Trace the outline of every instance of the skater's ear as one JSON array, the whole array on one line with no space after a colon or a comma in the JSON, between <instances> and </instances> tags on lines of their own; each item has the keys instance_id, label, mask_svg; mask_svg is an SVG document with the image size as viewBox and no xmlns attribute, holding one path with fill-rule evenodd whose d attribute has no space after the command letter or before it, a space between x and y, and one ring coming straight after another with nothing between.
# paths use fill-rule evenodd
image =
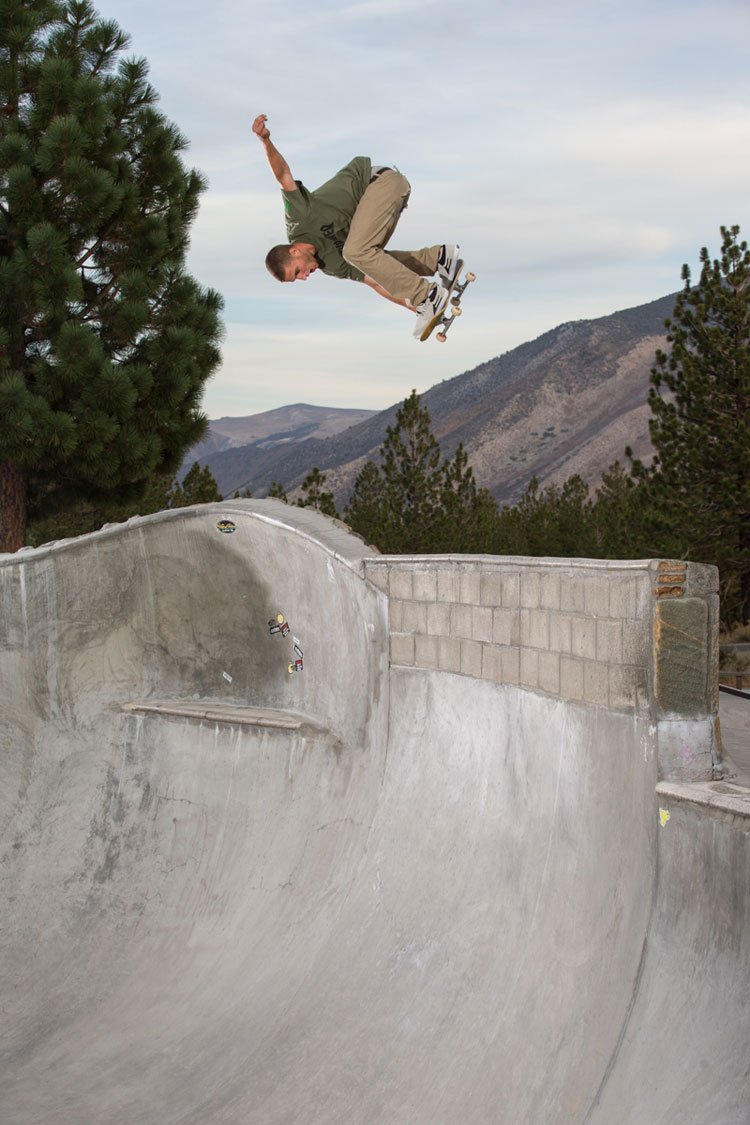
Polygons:
<instances>
[{"instance_id":1,"label":"skater's ear","mask_svg":"<svg viewBox=\"0 0 750 1125\"><path fill-rule=\"evenodd\" d=\"M292 261L292 257L293 247L287 244L283 244L273 247L268 253L265 260L266 267L273 277L280 282L286 282L286 272Z\"/></svg>"}]
</instances>

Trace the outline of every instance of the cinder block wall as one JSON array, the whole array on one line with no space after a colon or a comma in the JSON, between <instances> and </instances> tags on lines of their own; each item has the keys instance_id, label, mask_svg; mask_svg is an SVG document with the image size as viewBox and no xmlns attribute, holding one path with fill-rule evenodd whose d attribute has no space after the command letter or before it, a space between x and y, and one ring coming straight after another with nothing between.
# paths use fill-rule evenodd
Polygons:
<instances>
[{"instance_id":1,"label":"cinder block wall","mask_svg":"<svg viewBox=\"0 0 750 1125\"><path fill-rule=\"evenodd\" d=\"M365 576L389 596L391 665L443 671L521 687L570 701L599 705L653 719L676 720L713 718L718 710L718 683L715 671L718 636L718 575L714 567L657 560L628 562L475 556L381 556L364 559Z\"/></svg>"}]
</instances>

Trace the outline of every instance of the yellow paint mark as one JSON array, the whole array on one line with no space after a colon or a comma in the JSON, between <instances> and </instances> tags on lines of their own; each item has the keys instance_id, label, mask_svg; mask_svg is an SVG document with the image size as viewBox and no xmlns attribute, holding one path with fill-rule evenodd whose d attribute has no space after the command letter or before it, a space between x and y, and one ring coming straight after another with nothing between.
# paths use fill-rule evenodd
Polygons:
<instances>
[{"instance_id":1,"label":"yellow paint mark","mask_svg":"<svg viewBox=\"0 0 750 1125\"><path fill-rule=\"evenodd\" d=\"M666 810L660 807L659 811L661 827L664 827L671 818L671 814Z\"/></svg>"}]
</instances>

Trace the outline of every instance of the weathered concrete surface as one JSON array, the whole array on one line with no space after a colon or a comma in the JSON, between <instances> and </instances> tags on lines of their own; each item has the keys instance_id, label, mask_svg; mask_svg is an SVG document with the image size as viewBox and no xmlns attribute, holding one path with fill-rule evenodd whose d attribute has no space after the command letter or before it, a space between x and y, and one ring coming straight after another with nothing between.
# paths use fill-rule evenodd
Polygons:
<instances>
[{"instance_id":1,"label":"weathered concrete surface","mask_svg":"<svg viewBox=\"0 0 750 1125\"><path fill-rule=\"evenodd\" d=\"M56 547L0 560L0 824L2 851L0 1103L4 1125L275 1123L544 1123L748 1125L750 795L736 784L659 782L659 725L648 716L434 669L388 666L388 597L361 577L366 547L327 520L270 502L216 505L150 518ZM290 626L289 636L269 631L278 611ZM295 637L304 668L289 673Z\"/></svg>"}]
</instances>

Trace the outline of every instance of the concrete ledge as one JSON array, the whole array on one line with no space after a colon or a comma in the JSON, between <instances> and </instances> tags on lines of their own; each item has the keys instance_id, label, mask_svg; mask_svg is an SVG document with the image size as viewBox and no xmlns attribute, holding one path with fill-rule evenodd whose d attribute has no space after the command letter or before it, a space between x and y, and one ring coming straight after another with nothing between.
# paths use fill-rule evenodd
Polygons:
<instances>
[{"instance_id":1,"label":"concrete ledge","mask_svg":"<svg viewBox=\"0 0 750 1125\"><path fill-rule=\"evenodd\" d=\"M317 733L324 733L326 729L307 716L268 708L244 707L211 701L192 701L136 702L124 703L121 708L122 712L180 718L196 721L205 721L235 725L297 731L313 731Z\"/></svg>"},{"instance_id":2,"label":"concrete ledge","mask_svg":"<svg viewBox=\"0 0 750 1125\"><path fill-rule=\"evenodd\" d=\"M309 540L322 547L353 568L359 570L363 559L375 557L373 548L341 521L324 515L311 508L302 508L273 499L247 500L238 499L166 510L143 516L134 516L122 523L107 524L98 530L81 536L48 542L36 548L24 547L14 553L0 553L0 568L39 559L49 554L68 550L87 542L111 538L154 523L187 522L196 520L210 523L230 519L233 514L245 517L250 516Z\"/></svg>"},{"instance_id":3,"label":"concrete ledge","mask_svg":"<svg viewBox=\"0 0 750 1125\"><path fill-rule=\"evenodd\" d=\"M746 831L750 829L750 788L727 782L702 782L692 783L660 782L656 787L656 793L660 802L664 803L673 802L690 805L703 811L709 815L725 820Z\"/></svg>"}]
</instances>

